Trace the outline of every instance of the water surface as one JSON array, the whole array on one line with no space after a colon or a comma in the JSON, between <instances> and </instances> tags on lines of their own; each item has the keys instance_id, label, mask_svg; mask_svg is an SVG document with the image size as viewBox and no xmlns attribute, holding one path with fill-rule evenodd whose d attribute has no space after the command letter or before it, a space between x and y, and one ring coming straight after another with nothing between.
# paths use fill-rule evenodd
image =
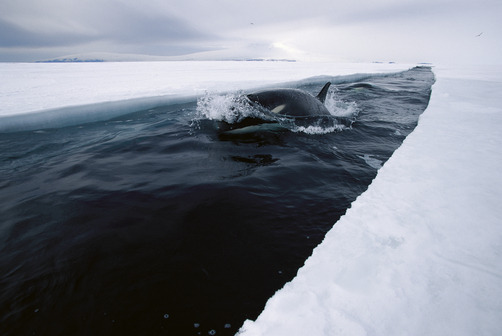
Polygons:
<instances>
[{"instance_id":1,"label":"water surface","mask_svg":"<svg viewBox=\"0 0 502 336\"><path fill-rule=\"evenodd\" d=\"M281 129L266 127L247 134L224 133L248 117L269 119L239 105L239 93L224 95L209 94L187 104L172 104L107 121L62 128L0 134L0 335L185 335L234 335L245 319L255 319L271 295L294 277L298 269L357 196L367 189L378 170L416 125L419 117L428 104L433 77L431 69L421 67L397 74L367 77L364 81L353 82L341 79L335 81L326 103L333 116L318 120L272 119ZM287 85L316 94L329 78L314 78Z\"/></svg>"}]
</instances>

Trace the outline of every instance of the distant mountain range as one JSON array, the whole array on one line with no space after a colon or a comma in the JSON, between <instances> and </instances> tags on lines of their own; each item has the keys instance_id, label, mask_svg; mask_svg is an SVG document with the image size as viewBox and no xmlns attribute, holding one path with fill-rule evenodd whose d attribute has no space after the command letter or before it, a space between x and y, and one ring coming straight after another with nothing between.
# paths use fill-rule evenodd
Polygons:
<instances>
[{"instance_id":1,"label":"distant mountain range","mask_svg":"<svg viewBox=\"0 0 502 336\"><path fill-rule=\"evenodd\" d=\"M102 53L88 53L63 56L51 59L36 61L39 63L70 63L93 62L140 62L163 61L269 61L294 62L297 60L285 58L243 57L245 56L230 56L217 52L211 51L209 52L205 52L176 56L158 56L135 54Z\"/></svg>"}]
</instances>

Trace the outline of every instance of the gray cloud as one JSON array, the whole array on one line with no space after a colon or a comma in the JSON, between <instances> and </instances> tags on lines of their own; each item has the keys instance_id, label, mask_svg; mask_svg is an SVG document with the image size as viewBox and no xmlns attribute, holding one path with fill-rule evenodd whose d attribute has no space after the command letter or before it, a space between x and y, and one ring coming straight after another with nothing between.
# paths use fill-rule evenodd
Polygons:
<instances>
[{"instance_id":1,"label":"gray cloud","mask_svg":"<svg viewBox=\"0 0 502 336\"><path fill-rule=\"evenodd\" d=\"M90 6L72 7L58 7L56 3L48 1L47 7L38 8L29 6L21 1L18 7L14 6L10 8L19 20L13 22L7 10L0 13L0 47L4 52L23 49L36 48L40 49L54 48L56 53L62 48L74 47L75 52L86 51L97 51L89 49L93 47L104 51L137 52L147 53L152 51L160 54L174 54L201 50L205 50L200 41L215 40L214 34L204 33L194 28L184 20L164 11L140 11L124 2L113 0L98 2L89 2ZM20 6L31 9L25 13Z\"/></svg>"},{"instance_id":2,"label":"gray cloud","mask_svg":"<svg viewBox=\"0 0 502 336\"><path fill-rule=\"evenodd\" d=\"M367 60L380 59L414 61L433 60L438 54L445 54L444 60L471 55L491 55L492 59L501 59L497 39L502 31L499 15L502 5L499 0L480 0L476 2L464 0L393 0L345 2L326 0L312 0L308 4L303 0L258 0L243 2L223 0L144 0L93 0L79 1L57 0L5 0L0 2L0 60L32 59L39 55L43 58L96 51L169 55L222 48L233 48L245 55L246 50L255 51L252 45L279 46L282 51L296 54L279 57L292 57L317 54L331 58L341 56L348 60ZM475 40L471 39L482 31L483 35Z\"/></svg>"},{"instance_id":3,"label":"gray cloud","mask_svg":"<svg viewBox=\"0 0 502 336\"><path fill-rule=\"evenodd\" d=\"M103 2L103 6L93 12L95 13L85 20L85 24L97 30L97 38L101 38L120 43L144 43L184 41L197 41L210 38L210 34L200 32L181 19L167 13L161 11L157 12L153 11L149 13L138 11L119 2Z\"/></svg>"},{"instance_id":4,"label":"gray cloud","mask_svg":"<svg viewBox=\"0 0 502 336\"><path fill-rule=\"evenodd\" d=\"M88 42L89 42L95 38L93 37L67 31L63 31L55 33L48 33L33 31L29 30L6 21L0 18L0 47L43 47L66 46L70 46Z\"/></svg>"}]
</instances>

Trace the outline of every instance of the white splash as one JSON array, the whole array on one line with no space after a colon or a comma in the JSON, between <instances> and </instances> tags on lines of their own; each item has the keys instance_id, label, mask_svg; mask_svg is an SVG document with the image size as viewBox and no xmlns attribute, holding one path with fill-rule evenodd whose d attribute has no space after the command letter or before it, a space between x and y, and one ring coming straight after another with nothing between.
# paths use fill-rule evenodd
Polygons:
<instances>
[{"instance_id":1,"label":"white splash","mask_svg":"<svg viewBox=\"0 0 502 336\"><path fill-rule=\"evenodd\" d=\"M338 117L353 118L357 116L359 112L358 105L354 102L346 102L339 99L336 94L336 89L329 90L324 104L330 113L334 116Z\"/></svg>"},{"instance_id":2,"label":"white splash","mask_svg":"<svg viewBox=\"0 0 502 336\"><path fill-rule=\"evenodd\" d=\"M199 118L206 118L212 120L224 121L230 123L236 123L247 117L255 117L265 119L266 117L262 112L252 106L244 95L240 93L233 93L222 95L207 93L197 100L197 112Z\"/></svg>"}]
</instances>

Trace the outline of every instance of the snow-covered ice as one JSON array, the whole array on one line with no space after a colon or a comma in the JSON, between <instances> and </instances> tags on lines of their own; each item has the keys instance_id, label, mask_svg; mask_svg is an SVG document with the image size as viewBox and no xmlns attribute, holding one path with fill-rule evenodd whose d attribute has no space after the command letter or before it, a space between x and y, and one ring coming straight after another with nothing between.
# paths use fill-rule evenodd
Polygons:
<instances>
[{"instance_id":1,"label":"snow-covered ice","mask_svg":"<svg viewBox=\"0 0 502 336\"><path fill-rule=\"evenodd\" d=\"M457 68L438 66L432 69L436 75L430 105L421 117L418 126L382 168L368 190L359 197L316 249L295 278L271 298L257 321L246 321L241 330L242 335L496 335L502 331L502 230L502 209L499 205L502 194L502 132L502 67L485 66ZM207 91L244 90L313 76L404 71L411 65L395 64L352 64L257 62L161 62L151 63L0 64L0 132L19 127L37 127L45 119L62 118L65 113L77 113L72 122L95 120L159 104L167 98L200 95Z\"/></svg>"},{"instance_id":2,"label":"snow-covered ice","mask_svg":"<svg viewBox=\"0 0 502 336\"><path fill-rule=\"evenodd\" d=\"M368 73L393 72L407 69L412 65L394 64L348 64L285 62L246 62L242 61L228 62L217 61L197 62L147 62L49 63L0 63L0 116L13 115L69 106L168 95L194 95L215 90L242 90L279 82L294 81L317 75L346 75L356 73Z\"/></svg>"},{"instance_id":3,"label":"snow-covered ice","mask_svg":"<svg viewBox=\"0 0 502 336\"><path fill-rule=\"evenodd\" d=\"M241 330L242 335L501 335L502 329L502 210L499 203L502 198L502 134L500 130L502 123L502 69L486 67L455 69L436 67L436 81L429 106L420 118L419 124L379 172L369 189L358 198L315 250L293 281L287 284L271 298L256 322L246 321Z\"/></svg>"},{"instance_id":4,"label":"snow-covered ice","mask_svg":"<svg viewBox=\"0 0 502 336\"><path fill-rule=\"evenodd\" d=\"M0 63L0 132L5 131L36 129L42 127L59 127L109 119L123 114L155 107L175 100L182 103L208 92L232 91L254 89L281 82L295 81L318 75L347 75L357 73L375 73L400 71L408 69L412 65L394 64L348 64L285 62L228 62L216 61L196 62L186 61L184 62L56 63Z\"/></svg>"}]
</instances>

